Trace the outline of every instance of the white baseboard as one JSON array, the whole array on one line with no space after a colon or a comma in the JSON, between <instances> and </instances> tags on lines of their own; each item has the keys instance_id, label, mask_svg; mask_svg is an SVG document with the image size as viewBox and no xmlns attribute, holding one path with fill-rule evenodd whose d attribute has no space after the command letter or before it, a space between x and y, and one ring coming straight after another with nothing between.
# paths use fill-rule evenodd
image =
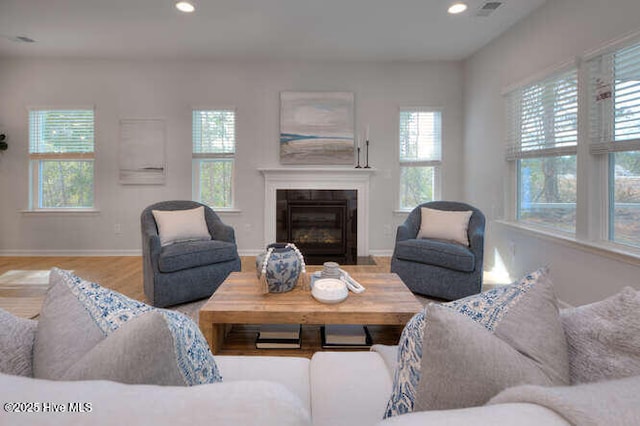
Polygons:
<instances>
[{"instance_id":1,"label":"white baseboard","mask_svg":"<svg viewBox=\"0 0 640 426\"><path fill-rule=\"evenodd\" d=\"M260 254L265 252L265 250L263 249L241 249L243 250L238 250L239 255L242 256L256 256Z\"/></svg>"},{"instance_id":2,"label":"white baseboard","mask_svg":"<svg viewBox=\"0 0 640 426\"><path fill-rule=\"evenodd\" d=\"M392 256L393 252L393 249L388 249L384 250L369 250L369 255L374 256L388 257Z\"/></svg>"}]
</instances>

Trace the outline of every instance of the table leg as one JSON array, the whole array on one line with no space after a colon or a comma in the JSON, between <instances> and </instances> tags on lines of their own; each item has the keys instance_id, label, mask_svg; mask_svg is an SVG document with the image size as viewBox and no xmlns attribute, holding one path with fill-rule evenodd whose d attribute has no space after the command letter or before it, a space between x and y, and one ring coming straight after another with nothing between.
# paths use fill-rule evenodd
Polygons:
<instances>
[{"instance_id":1,"label":"table leg","mask_svg":"<svg viewBox=\"0 0 640 426\"><path fill-rule=\"evenodd\" d=\"M216 355L220 351L224 341L225 335L225 324L213 324L209 322L201 322L199 325L202 332L208 343L211 350L212 354Z\"/></svg>"}]
</instances>

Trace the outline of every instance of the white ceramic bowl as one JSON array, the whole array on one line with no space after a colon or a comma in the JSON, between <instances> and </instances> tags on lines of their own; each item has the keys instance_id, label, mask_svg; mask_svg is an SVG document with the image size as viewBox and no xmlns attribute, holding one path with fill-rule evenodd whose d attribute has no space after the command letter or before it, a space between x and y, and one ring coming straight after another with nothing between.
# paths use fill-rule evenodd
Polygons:
<instances>
[{"instance_id":1,"label":"white ceramic bowl","mask_svg":"<svg viewBox=\"0 0 640 426\"><path fill-rule=\"evenodd\" d=\"M339 303L346 299L348 295L348 290L346 285L342 280L331 278L324 278L315 280L312 290L312 296L321 303L332 304Z\"/></svg>"}]
</instances>

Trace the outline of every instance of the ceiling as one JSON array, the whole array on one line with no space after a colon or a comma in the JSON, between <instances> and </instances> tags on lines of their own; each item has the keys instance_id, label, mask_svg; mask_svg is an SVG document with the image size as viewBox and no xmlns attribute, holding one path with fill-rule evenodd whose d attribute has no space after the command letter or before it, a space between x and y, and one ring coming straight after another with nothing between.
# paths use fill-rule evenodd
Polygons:
<instances>
[{"instance_id":1,"label":"ceiling","mask_svg":"<svg viewBox=\"0 0 640 426\"><path fill-rule=\"evenodd\" d=\"M542 4L546 0L504 0L502 5L488 17L475 16L485 0L468 0L469 10L461 15L449 15L446 10L452 1L440 0L195 0L196 12L189 14L178 12L174 6L174 0L0 0L0 56L104 58L253 58L391 61L458 60L470 55ZM15 42L9 39L24 36L35 39L36 43Z\"/></svg>"}]
</instances>

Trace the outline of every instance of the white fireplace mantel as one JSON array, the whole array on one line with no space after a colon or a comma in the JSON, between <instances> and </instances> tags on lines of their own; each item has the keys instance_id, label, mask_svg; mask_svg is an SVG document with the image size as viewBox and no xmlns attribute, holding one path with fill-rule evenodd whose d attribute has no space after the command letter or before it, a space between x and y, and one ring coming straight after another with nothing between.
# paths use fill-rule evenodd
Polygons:
<instances>
[{"instance_id":1,"label":"white fireplace mantel","mask_svg":"<svg viewBox=\"0 0 640 426\"><path fill-rule=\"evenodd\" d=\"M371 173L375 173L375 169L337 168L323 168L317 167L311 168L291 167L289 168L269 168L257 169L264 175L265 183L265 245L276 241L276 190L281 189L347 190L357 190L357 256L367 256L369 252L369 185Z\"/></svg>"}]
</instances>

